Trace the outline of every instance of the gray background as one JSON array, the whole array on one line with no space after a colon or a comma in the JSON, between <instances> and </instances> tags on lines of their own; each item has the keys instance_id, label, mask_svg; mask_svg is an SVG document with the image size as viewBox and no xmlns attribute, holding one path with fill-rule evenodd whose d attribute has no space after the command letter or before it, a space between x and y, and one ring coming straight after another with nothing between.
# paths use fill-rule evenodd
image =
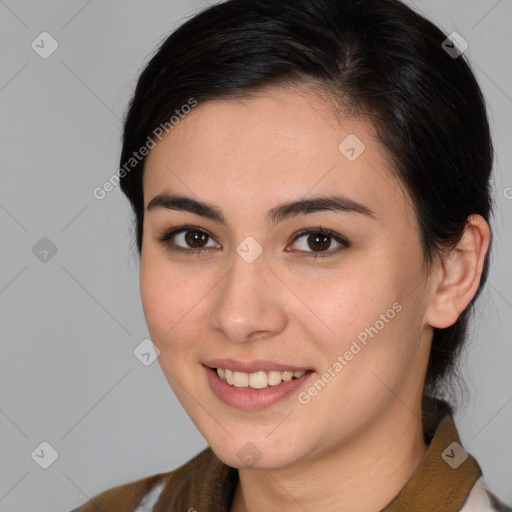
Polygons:
<instances>
[{"instance_id":1,"label":"gray background","mask_svg":"<svg viewBox=\"0 0 512 512\"><path fill-rule=\"evenodd\" d=\"M0 214L1 241L0 276L1 353L0 362L0 512L70 510L106 488L159 472L173 470L207 445L174 397L157 363L145 367L133 354L134 349L149 336L142 312L138 284L138 262L132 244L131 212L118 187L100 201L91 192L118 170L121 118L143 64L161 39L190 15L208 4L201 0L102 1L98 0L0 0L0 84L2 156L1 163ZM495 240L491 279L477 306L477 319L463 359L463 373L469 389L456 418L465 448L476 456L492 489L512 503L512 275L512 176L511 123L512 109L512 2L508 0L419 0L410 3L447 32L458 31L469 43L468 55L488 101L497 154L495 173L496 215L493 224ZM60 46L51 56L43 60L30 45L42 31L48 31ZM48 469L42 469L30 454L45 440L58 452L58 457ZM49 238L58 251L41 262L32 250L42 237Z\"/></svg>"}]
</instances>

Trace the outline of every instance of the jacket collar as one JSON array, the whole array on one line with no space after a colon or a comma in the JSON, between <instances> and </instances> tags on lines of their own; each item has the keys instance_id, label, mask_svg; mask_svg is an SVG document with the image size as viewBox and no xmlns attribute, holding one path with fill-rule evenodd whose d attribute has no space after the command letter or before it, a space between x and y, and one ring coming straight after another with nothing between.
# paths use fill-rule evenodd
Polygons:
<instances>
[{"instance_id":1,"label":"jacket collar","mask_svg":"<svg viewBox=\"0 0 512 512\"><path fill-rule=\"evenodd\" d=\"M482 471L476 460L463 449L459 435L455 425L451 408L446 402L426 397L423 404L423 416L425 440L429 446L426 454L410 479L401 491L382 512L430 512L434 510L443 510L443 512L455 512L461 509L474 484L482 475Z\"/></svg>"}]
</instances>

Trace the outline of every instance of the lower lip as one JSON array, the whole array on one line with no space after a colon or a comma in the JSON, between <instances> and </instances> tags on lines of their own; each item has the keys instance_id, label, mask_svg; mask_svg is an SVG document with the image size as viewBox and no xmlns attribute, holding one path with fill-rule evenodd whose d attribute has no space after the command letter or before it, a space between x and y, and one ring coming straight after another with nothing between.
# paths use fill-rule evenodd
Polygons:
<instances>
[{"instance_id":1,"label":"lower lip","mask_svg":"<svg viewBox=\"0 0 512 512\"><path fill-rule=\"evenodd\" d=\"M257 410L269 407L283 400L288 397L309 379L314 372L310 370L299 378L288 381L282 381L280 384L261 389L255 389L250 387L240 388L229 384L220 378L215 370L204 366L211 388L218 397L226 404L239 409L248 410Z\"/></svg>"}]
</instances>

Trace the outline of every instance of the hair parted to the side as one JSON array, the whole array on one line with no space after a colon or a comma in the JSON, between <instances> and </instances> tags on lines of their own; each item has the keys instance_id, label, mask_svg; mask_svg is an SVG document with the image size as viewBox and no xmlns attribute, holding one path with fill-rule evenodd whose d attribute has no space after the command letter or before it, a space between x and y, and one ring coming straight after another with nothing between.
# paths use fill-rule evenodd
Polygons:
<instances>
[{"instance_id":1,"label":"hair parted to the side","mask_svg":"<svg viewBox=\"0 0 512 512\"><path fill-rule=\"evenodd\" d=\"M447 35L432 23L398 0L229 0L208 8L191 18L165 39L141 73L125 119L121 166L140 148L154 131L192 98L200 104L210 100L242 96L267 87L313 85L328 98L334 100L341 111L370 119L393 164L391 171L404 186L410 196L417 215L426 267L461 238L469 214L479 214L489 223L492 210L490 179L494 155L484 97L464 55L453 59L441 46ZM425 394L438 395L443 382L453 368L465 339L471 310L487 278L489 262L488 252L477 293L455 324L445 329L435 329L426 380ZM121 177L121 187L134 209L137 250L141 252L144 208L142 182L144 163L143 158L132 170Z\"/></svg>"}]
</instances>

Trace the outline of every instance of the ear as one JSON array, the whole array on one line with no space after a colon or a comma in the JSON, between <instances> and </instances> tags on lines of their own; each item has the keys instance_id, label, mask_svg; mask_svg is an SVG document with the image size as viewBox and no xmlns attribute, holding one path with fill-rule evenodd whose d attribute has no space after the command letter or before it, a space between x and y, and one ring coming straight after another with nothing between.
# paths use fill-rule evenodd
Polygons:
<instances>
[{"instance_id":1,"label":"ear","mask_svg":"<svg viewBox=\"0 0 512 512\"><path fill-rule=\"evenodd\" d=\"M478 288L486 255L489 248L491 235L488 223L479 215L472 215L468 217L462 238L454 248L444 255L437 271L439 278L432 281L434 288L430 304L426 312L425 323L436 328L446 328L453 325L474 296Z\"/></svg>"}]
</instances>

